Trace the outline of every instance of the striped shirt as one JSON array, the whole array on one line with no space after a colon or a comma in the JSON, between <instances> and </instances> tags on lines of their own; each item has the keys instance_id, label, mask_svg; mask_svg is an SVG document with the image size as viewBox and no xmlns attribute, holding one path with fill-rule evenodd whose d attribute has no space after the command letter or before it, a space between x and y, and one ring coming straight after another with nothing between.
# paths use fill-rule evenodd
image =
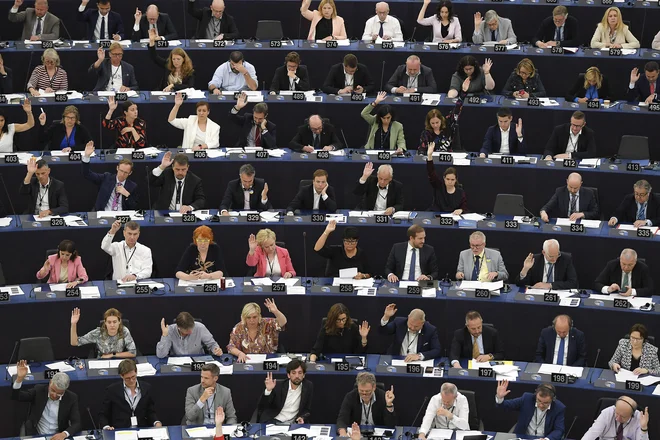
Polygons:
<instances>
[{"instance_id":1,"label":"striped shirt","mask_svg":"<svg viewBox=\"0 0 660 440\"><path fill-rule=\"evenodd\" d=\"M32 88L45 90L49 87L56 91L60 90L64 91L68 90L68 79L66 71L60 67L56 68L55 73L52 78L49 76L45 66L39 64L33 71L27 86L28 91Z\"/></svg>"},{"instance_id":2,"label":"striped shirt","mask_svg":"<svg viewBox=\"0 0 660 440\"><path fill-rule=\"evenodd\" d=\"M146 122L143 120L138 118L133 122L133 126L139 135L139 139L136 141L131 131L121 134L123 129L129 126L124 116L114 119L103 119L102 124L104 128L116 131L118 136L116 142L116 147L121 148L142 148L146 147Z\"/></svg>"}]
</instances>

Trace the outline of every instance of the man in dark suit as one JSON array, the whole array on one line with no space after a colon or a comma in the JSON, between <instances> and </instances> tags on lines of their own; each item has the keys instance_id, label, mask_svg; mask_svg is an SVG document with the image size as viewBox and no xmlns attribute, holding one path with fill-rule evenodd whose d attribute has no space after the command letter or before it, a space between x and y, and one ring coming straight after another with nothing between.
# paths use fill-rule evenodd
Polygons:
<instances>
[{"instance_id":1,"label":"man in dark suit","mask_svg":"<svg viewBox=\"0 0 660 440\"><path fill-rule=\"evenodd\" d=\"M22 383L28 372L27 361L22 360L17 363L17 375L12 387L11 396L13 400L30 403L30 408L27 419L24 424L26 435L51 434L58 433L47 437L51 440L63 440L78 433L82 429L78 403L78 395L68 390L70 379L66 373L56 373L48 384L39 384L27 390L22 390Z\"/></svg>"},{"instance_id":2,"label":"man in dark suit","mask_svg":"<svg viewBox=\"0 0 660 440\"><path fill-rule=\"evenodd\" d=\"M225 5L223 0L213 0L210 7L204 7L200 9L195 9L194 0L188 2L188 13L199 21L197 27L194 38L199 39L233 40L239 38L239 32L234 19L231 15L225 13Z\"/></svg>"},{"instance_id":3,"label":"man in dark suit","mask_svg":"<svg viewBox=\"0 0 660 440\"><path fill-rule=\"evenodd\" d=\"M140 10L136 8L135 19L135 23L132 30L132 41L138 41L149 38L149 29L155 28L158 39L165 40L176 40L178 37L175 27L167 13L160 13L158 7L154 4L147 6L146 15L142 14Z\"/></svg>"},{"instance_id":4,"label":"man in dark suit","mask_svg":"<svg viewBox=\"0 0 660 440\"><path fill-rule=\"evenodd\" d=\"M372 425L384 426L390 428L394 428L397 423L397 417L394 408L393 402L395 398L393 386L387 392L377 387L376 377L372 373L366 372L360 372L356 378L356 386L353 390L346 394L342 402L336 424L338 434L343 437L347 436L346 428L352 425L354 422L360 425Z\"/></svg>"},{"instance_id":5,"label":"man in dark suit","mask_svg":"<svg viewBox=\"0 0 660 440\"><path fill-rule=\"evenodd\" d=\"M322 169L318 169L313 173L313 184L301 187L296 195L287 208L287 213L292 216L294 212L301 210L318 210L333 213L337 210L337 206L334 188L328 185L328 172Z\"/></svg>"},{"instance_id":6,"label":"man in dark suit","mask_svg":"<svg viewBox=\"0 0 660 440\"><path fill-rule=\"evenodd\" d=\"M554 239L550 239L543 242L543 249L541 254L529 254L524 261L523 267L516 279L516 284L521 287L530 286L537 289L547 289L564 290L578 288L578 281L577 274L572 262L572 256L568 254L560 252L560 245L558 241Z\"/></svg>"},{"instance_id":7,"label":"man in dark suit","mask_svg":"<svg viewBox=\"0 0 660 440\"><path fill-rule=\"evenodd\" d=\"M296 134L289 144L289 146L293 151L311 153L317 150L331 151L344 148L344 146L338 136L335 128L327 118L322 118L319 114L314 114L309 117L303 125L299 126Z\"/></svg>"},{"instance_id":8,"label":"man in dark suit","mask_svg":"<svg viewBox=\"0 0 660 440\"><path fill-rule=\"evenodd\" d=\"M149 184L161 188L160 192L153 205L153 210L163 210L176 211L184 213L205 208L205 195L203 190L202 181L199 177L189 171L189 162L188 157L184 154L180 153L172 157L172 153L169 150L164 156L159 167L154 168L152 172L149 176Z\"/></svg>"},{"instance_id":9,"label":"man in dark suit","mask_svg":"<svg viewBox=\"0 0 660 440\"><path fill-rule=\"evenodd\" d=\"M124 31L123 22L120 14L111 10L111 5L110 0L97 0L97 9L86 9L89 0L82 0L81 4L78 10L78 21L87 23L87 39L93 41L110 39L118 41L124 39Z\"/></svg>"},{"instance_id":10,"label":"man in dark suit","mask_svg":"<svg viewBox=\"0 0 660 440\"><path fill-rule=\"evenodd\" d=\"M544 19L534 38L532 40L532 44L540 48L549 48L557 46L576 47L580 45L578 30L578 22L576 18L569 15L566 7L562 5L553 8L552 16Z\"/></svg>"},{"instance_id":11,"label":"man in dark suit","mask_svg":"<svg viewBox=\"0 0 660 440\"><path fill-rule=\"evenodd\" d=\"M540 363L561 365L582 367L586 366L587 347L584 333L578 329L573 327L573 322L571 317L567 315L558 315L553 319L552 326L547 327L542 330L539 339L536 351L535 362Z\"/></svg>"},{"instance_id":12,"label":"man in dark suit","mask_svg":"<svg viewBox=\"0 0 660 440\"><path fill-rule=\"evenodd\" d=\"M455 330L453 337L450 352L451 366L457 368L461 368L460 361L461 358L474 359L480 362L487 362L493 360L500 360L504 359L504 348L497 329L491 325L483 325L483 320L479 312L475 311L470 311L466 314L465 323L465 327Z\"/></svg>"},{"instance_id":13,"label":"man in dark suit","mask_svg":"<svg viewBox=\"0 0 660 440\"><path fill-rule=\"evenodd\" d=\"M636 103L642 101L648 104L654 102L658 102L658 86L660 86L660 81L658 81L660 67L656 61L648 61L644 67L644 76L641 76L637 67L633 68L631 72L629 87L627 93L627 100Z\"/></svg>"},{"instance_id":14,"label":"man in dark suit","mask_svg":"<svg viewBox=\"0 0 660 440\"><path fill-rule=\"evenodd\" d=\"M407 59L405 64L398 67L388 81L385 89L389 91L393 94L414 93L437 93L437 86L431 68L423 65L420 59L417 55L410 55Z\"/></svg>"},{"instance_id":15,"label":"man in dark suit","mask_svg":"<svg viewBox=\"0 0 660 440\"><path fill-rule=\"evenodd\" d=\"M101 174L91 171L90 166L91 156L95 149L91 141L86 147L81 161L82 165L82 174L84 178L96 184L99 188L98 194L93 211L114 211L133 210L136 208L138 199L137 194L137 184L127 178L132 174L134 163L129 159L122 159L117 166L117 173L113 174L108 172Z\"/></svg>"},{"instance_id":16,"label":"man in dark suit","mask_svg":"<svg viewBox=\"0 0 660 440\"><path fill-rule=\"evenodd\" d=\"M595 290L604 294L608 294L616 292L627 297L631 295L645 297L652 297L654 290L653 282L650 272L649 267L643 262L637 260L637 254L635 250L626 247L621 253L619 258L608 262L606 266L598 276L595 281Z\"/></svg>"},{"instance_id":17,"label":"man in dark suit","mask_svg":"<svg viewBox=\"0 0 660 440\"><path fill-rule=\"evenodd\" d=\"M33 41L46 40L57 40L60 36L60 19L56 16L48 11L49 8L47 0L36 0L33 8L28 7L25 11L18 12L18 10L25 0L14 0L14 3L9 12L8 19L11 22L23 23L22 34L20 40L29 40Z\"/></svg>"},{"instance_id":18,"label":"man in dark suit","mask_svg":"<svg viewBox=\"0 0 660 440\"><path fill-rule=\"evenodd\" d=\"M97 60L88 68L88 73L97 75L97 81L93 91L106 91L125 92L138 89L138 85L134 69L132 65L122 60L124 51L122 47L119 43L115 42L110 45L109 52L110 58L106 60L104 48L100 47L97 50Z\"/></svg>"},{"instance_id":19,"label":"man in dark suit","mask_svg":"<svg viewBox=\"0 0 660 440\"><path fill-rule=\"evenodd\" d=\"M511 392L507 390L508 380L498 382L496 397L497 406L509 410L520 411L514 433L518 435L527 435L539 438L542 437L548 440L562 440L564 432L565 405L556 398L555 386L548 384L542 384L537 387L534 393L525 393L519 398L506 400L503 398Z\"/></svg>"},{"instance_id":20,"label":"man in dark suit","mask_svg":"<svg viewBox=\"0 0 660 440\"><path fill-rule=\"evenodd\" d=\"M407 318L399 317L392 319L397 310L396 304L389 304L385 309L384 314L380 322L379 333L387 335L394 335L394 339L387 351L387 354L396 356L400 355L405 357L405 362L410 362L422 360L434 359L441 356L441 347L436 327L426 321L424 312L420 309L412 309Z\"/></svg>"},{"instance_id":21,"label":"man in dark suit","mask_svg":"<svg viewBox=\"0 0 660 440\"><path fill-rule=\"evenodd\" d=\"M232 180L228 184L219 209L221 215L229 215L229 210L256 210L263 211L272 209L272 205L268 199L268 186L264 179L254 177L256 172L253 166L249 164L243 164L239 170L239 179Z\"/></svg>"},{"instance_id":22,"label":"man in dark suit","mask_svg":"<svg viewBox=\"0 0 660 440\"><path fill-rule=\"evenodd\" d=\"M272 149L277 148L276 137L276 124L267 119L268 115L268 107L266 103L262 102L255 104L252 113L247 112L243 115L239 115L240 110L246 106L248 98L245 93L241 93L236 104L230 111L229 117L232 122L241 127L241 133L239 139L236 144L237 147L260 147L264 149Z\"/></svg>"},{"instance_id":23,"label":"man in dark suit","mask_svg":"<svg viewBox=\"0 0 660 440\"><path fill-rule=\"evenodd\" d=\"M145 381L138 382L136 363L131 359L125 359L119 364L118 372L122 379L122 383L115 383L107 387L103 403L103 409L99 416L99 425L105 429L128 428L132 426L131 419L135 417L138 427L162 427L162 423L157 418L155 407L155 402L151 394L151 385Z\"/></svg>"},{"instance_id":24,"label":"man in dark suit","mask_svg":"<svg viewBox=\"0 0 660 440\"><path fill-rule=\"evenodd\" d=\"M44 217L51 215L61 215L69 212L68 200L66 194L63 182L50 177L50 169L46 161L42 159L38 160L32 156L27 163L27 173L19 190L19 194L26 195L30 198L25 214L32 214Z\"/></svg>"},{"instance_id":25,"label":"man in dark suit","mask_svg":"<svg viewBox=\"0 0 660 440\"><path fill-rule=\"evenodd\" d=\"M543 157L547 160L573 158L580 159L597 157L597 148L595 138L595 132L586 125L586 117L584 113L580 111L575 111L571 117L570 123L561 124L555 127L545 147Z\"/></svg>"},{"instance_id":26,"label":"man in dark suit","mask_svg":"<svg viewBox=\"0 0 660 440\"><path fill-rule=\"evenodd\" d=\"M656 194L652 192L652 188L649 182L645 180L638 180L634 185L634 193L626 195L616 210L614 216L608 221L608 225L612 227L619 223L625 223L632 224L637 228L645 226L656 226L660 225L660 199Z\"/></svg>"},{"instance_id":27,"label":"man in dark suit","mask_svg":"<svg viewBox=\"0 0 660 440\"><path fill-rule=\"evenodd\" d=\"M361 196L361 199L356 209L361 210L367 210L384 211L385 215L391 215L398 211L403 210L404 201L403 192L403 183L393 179L393 168L389 165L380 165L376 176L372 176L373 168L373 163L369 162L364 167L363 174L354 190L355 195Z\"/></svg>"},{"instance_id":28,"label":"man in dark suit","mask_svg":"<svg viewBox=\"0 0 660 440\"><path fill-rule=\"evenodd\" d=\"M599 220L600 216L599 207L595 195L592 190L582 187L582 176L578 173L571 173L567 179L567 185L557 188L550 200L543 206L540 212L541 219L548 224L550 217L555 218L569 218L572 222L582 218L586 219Z\"/></svg>"},{"instance_id":29,"label":"man in dark suit","mask_svg":"<svg viewBox=\"0 0 660 440\"><path fill-rule=\"evenodd\" d=\"M308 423L311 416L311 407L313 396L313 383L305 379L306 363L295 359L287 364L286 368L288 380L274 381L271 372L267 373L264 392L261 396L258 405L258 423L282 423L289 424L293 423L300 424ZM295 397L288 402L289 393Z\"/></svg>"},{"instance_id":30,"label":"man in dark suit","mask_svg":"<svg viewBox=\"0 0 660 440\"><path fill-rule=\"evenodd\" d=\"M338 94L365 93L368 95L374 92L375 86L368 69L364 64L358 63L357 57L353 54L346 54L342 63L333 65L330 69L322 87L322 91L327 94Z\"/></svg>"},{"instance_id":31,"label":"man in dark suit","mask_svg":"<svg viewBox=\"0 0 660 440\"><path fill-rule=\"evenodd\" d=\"M271 83L270 90L270 94L278 94L282 90L303 91L312 90L306 66L301 65L300 55L296 52L292 50L285 58L285 64L277 68Z\"/></svg>"},{"instance_id":32,"label":"man in dark suit","mask_svg":"<svg viewBox=\"0 0 660 440\"><path fill-rule=\"evenodd\" d=\"M480 153L480 157L487 157L490 153L509 154L514 155L525 154L526 146L523 136L523 129L522 120L520 117L513 131L511 125L513 118L510 108L503 107L497 110L497 116L498 124L489 127L485 135L483 144Z\"/></svg>"},{"instance_id":33,"label":"man in dark suit","mask_svg":"<svg viewBox=\"0 0 660 440\"><path fill-rule=\"evenodd\" d=\"M424 228L419 225L412 225L407 229L408 241L403 243L397 243L393 245L388 258L385 269L388 281L393 283L401 280L416 281L437 279L438 275L438 266L435 251L433 247L425 244L425 238L426 236Z\"/></svg>"}]
</instances>

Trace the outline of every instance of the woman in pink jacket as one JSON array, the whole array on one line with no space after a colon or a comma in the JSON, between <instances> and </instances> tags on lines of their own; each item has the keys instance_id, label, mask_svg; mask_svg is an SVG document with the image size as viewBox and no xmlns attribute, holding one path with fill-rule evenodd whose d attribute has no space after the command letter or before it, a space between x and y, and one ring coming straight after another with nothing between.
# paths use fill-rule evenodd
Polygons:
<instances>
[{"instance_id":1,"label":"woman in pink jacket","mask_svg":"<svg viewBox=\"0 0 660 440\"><path fill-rule=\"evenodd\" d=\"M81 257L77 253L74 242L70 240L64 240L59 244L57 253L49 256L41 269L37 272L36 277L41 280L48 277L48 283L67 283L67 288L71 288L88 281L88 275L82 263Z\"/></svg>"},{"instance_id":2,"label":"woman in pink jacket","mask_svg":"<svg viewBox=\"0 0 660 440\"><path fill-rule=\"evenodd\" d=\"M246 264L251 267L256 267L255 277L272 277L270 276L289 278L294 277L296 273L293 267L289 253L286 249L276 246L276 235L271 229L261 229L256 236L252 234L248 238L249 252L246 259Z\"/></svg>"},{"instance_id":3,"label":"woman in pink jacket","mask_svg":"<svg viewBox=\"0 0 660 440\"><path fill-rule=\"evenodd\" d=\"M321 0L318 10L310 11L309 8L312 0L304 0L300 9L302 16L311 22L310 30L308 35L307 40L342 40L347 39L347 35L343 18L337 15L336 5L333 0Z\"/></svg>"}]
</instances>

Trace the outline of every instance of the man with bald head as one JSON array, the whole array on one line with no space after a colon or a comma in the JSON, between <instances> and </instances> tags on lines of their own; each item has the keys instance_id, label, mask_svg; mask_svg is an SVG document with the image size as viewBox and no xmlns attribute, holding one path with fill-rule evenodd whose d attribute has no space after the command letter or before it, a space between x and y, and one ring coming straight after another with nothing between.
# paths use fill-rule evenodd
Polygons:
<instances>
[{"instance_id":1,"label":"man with bald head","mask_svg":"<svg viewBox=\"0 0 660 440\"><path fill-rule=\"evenodd\" d=\"M289 144L289 146L293 151L310 153L316 150L332 151L344 148L344 147L338 136L334 127L327 118L323 118L317 114L313 114L307 119L303 125L299 126L296 134Z\"/></svg>"},{"instance_id":2,"label":"man with bald head","mask_svg":"<svg viewBox=\"0 0 660 440\"><path fill-rule=\"evenodd\" d=\"M389 15L390 10L389 5L385 2L380 2L376 4L375 16L366 21L362 39L365 42L374 42L379 39L390 41L403 41L403 36L400 23L398 19Z\"/></svg>"},{"instance_id":3,"label":"man with bald head","mask_svg":"<svg viewBox=\"0 0 660 440\"><path fill-rule=\"evenodd\" d=\"M583 437L582 440L610 439L649 440L648 428L649 418L648 406L643 411L639 410L636 402L631 398L627 396L622 396L616 400L616 404L603 410Z\"/></svg>"},{"instance_id":4,"label":"man with bald head","mask_svg":"<svg viewBox=\"0 0 660 440\"><path fill-rule=\"evenodd\" d=\"M566 186L559 187L548 202L543 206L540 212L540 216L543 221L548 223L550 218L568 218L572 221L576 221L580 219L589 219L596 220L600 219L599 207L594 192L590 189L582 186L582 178L580 174L574 172L568 176Z\"/></svg>"},{"instance_id":5,"label":"man with bald head","mask_svg":"<svg viewBox=\"0 0 660 440\"><path fill-rule=\"evenodd\" d=\"M415 55L411 55L406 59L406 64L398 66L394 73L387 82L386 89L393 94L414 93L437 93L437 89L436 82L433 75L432 69L422 64L420 58Z\"/></svg>"},{"instance_id":6,"label":"man with bald head","mask_svg":"<svg viewBox=\"0 0 660 440\"><path fill-rule=\"evenodd\" d=\"M29 40L33 41L46 40L57 40L60 36L60 19L48 11L49 8L47 0L36 0L33 8L28 7L25 11L17 12L25 0L15 0L13 5L8 14L8 18L10 22L23 23L23 27L21 40Z\"/></svg>"},{"instance_id":7,"label":"man with bald head","mask_svg":"<svg viewBox=\"0 0 660 440\"><path fill-rule=\"evenodd\" d=\"M424 312L420 309L412 309L407 318L401 317L396 317L392 319L397 312L397 308L396 304L389 304L385 309L384 314L380 322L379 333L386 335L394 335L394 340L388 349L387 354L395 356L405 356L405 362L411 362L421 360L435 359L441 356L441 347L438 335L437 328L426 321Z\"/></svg>"},{"instance_id":8,"label":"man with bald head","mask_svg":"<svg viewBox=\"0 0 660 440\"><path fill-rule=\"evenodd\" d=\"M160 12L156 5L152 4L146 8L146 14L144 14L137 8L134 16L135 22L133 27L132 38L133 41L138 41L149 38L149 29L155 29L159 39L164 40L176 40L178 37L177 32L168 14Z\"/></svg>"},{"instance_id":9,"label":"man with bald head","mask_svg":"<svg viewBox=\"0 0 660 440\"><path fill-rule=\"evenodd\" d=\"M230 40L239 38L239 32L233 17L225 12L225 4L223 0L213 0L210 7L204 7L200 9L196 9L194 5L195 0L188 0L188 13L199 21L194 38L199 39Z\"/></svg>"},{"instance_id":10,"label":"man with bald head","mask_svg":"<svg viewBox=\"0 0 660 440\"><path fill-rule=\"evenodd\" d=\"M568 315L563 314L555 317L552 322L552 325L543 329L540 335L536 351L535 362L540 363L582 367L586 367L586 361L587 351L584 333L573 326L572 318Z\"/></svg>"},{"instance_id":11,"label":"man with bald head","mask_svg":"<svg viewBox=\"0 0 660 440\"><path fill-rule=\"evenodd\" d=\"M87 23L87 39L91 41L104 40L111 39L117 41L124 39L124 28L122 19L120 14L111 10L111 4L110 0L97 0L97 9L86 9L90 0L82 0L81 4L78 9L78 21Z\"/></svg>"},{"instance_id":12,"label":"man with bald head","mask_svg":"<svg viewBox=\"0 0 660 440\"><path fill-rule=\"evenodd\" d=\"M538 254L529 254L524 261L522 269L516 280L516 284L521 287L530 286L537 289L545 289L564 290L578 288L578 281L577 274L572 262L572 256L560 253L560 246L558 241L554 239L544 241L542 253Z\"/></svg>"},{"instance_id":13,"label":"man with bald head","mask_svg":"<svg viewBox=\"0 0 660 440\"><path fill-rule=\"evenodd\" d=\"M356 209L368 211L384 211L384 215L391 215L398 211L403 210L404 201L403 192L403 183L393 179L393 170L392 166L388 164L380 165L377 172L376 176L373 175L373 163L367 162L363 170L363 173L354 190L353 194L362 197Z\"/></svg>"},{"instance_id":14,"label":"man with bald head","mask_svg":"<svg viewBox=\"0 0 660 440\"><path fill-rule=\"evenodd\" d=\"M651 297L654 291L653 280L650 274L649 268L644 262L638 261L636 251L627 247L621 253L619 258L609 261L606 266L598 276L595 281L595 290L604 294L617 293L626 296L632 296Z\"/></svg>"}]
</instances>

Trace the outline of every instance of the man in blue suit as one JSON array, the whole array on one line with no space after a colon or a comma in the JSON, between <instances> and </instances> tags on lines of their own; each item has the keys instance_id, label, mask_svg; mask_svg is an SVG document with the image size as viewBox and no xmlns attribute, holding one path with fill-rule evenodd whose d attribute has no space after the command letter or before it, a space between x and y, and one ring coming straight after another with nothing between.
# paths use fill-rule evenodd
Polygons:
<instances>
[{"instance_id":1,"label":"man in blue suit","mask_svg":"<svg viewBox=\"0 0 660 440\"><path fill-rule=\"evenodd\" d=\"M78 9L78 21L87 23L87 39L91 41L111 39L117 41L124 39L124 30L122 18L119 13L111 11L111 7L110 0L97 0L97 9L93 9L85 10L90 0L82 0L81 4Z\"/></svg>"},{"instance_id":2,"label":"man in blue suit","mask_svg":"<svg viewBox=\"0 0 660 440\"><path fill-rule=\"evenodd\" d=\"M537 387L534 393L524 393L522 397L507 400L503 398L511 392L507 390L508 380L498 382L496 397L497 406L509 410L519 411L519 417L514 430L514 434L541 437L550 440L561 440L564 433L565 405L556 398L556 392L554 386L547 384L542 384Z\"/></svg>"},{"instance_id":3,"label":"man in blue suit","mask_svg":"<svg viewBox=\"0 0 660 440\"><path fill-rule=\"evenodd\" d=\"M571 317L567 315L558 315L553 319L552 326L543 329L540 336L537 347L536 352L535 362L540 363L582 367L586 366L586 355L587 351L584 333L578 329L573 327L573 322Z\"/></svg>"},{"instance_id":4,"label":"man in blue suit","mask_svg":"<svg viewBox=\"0 0 660 440\"><path fill-rule=\"evenodd\" d=\"M425 321L425 313L420 309L413 309L409 314L407 318L399 317L392 319L397 311L396 304L389 304L386 308L382 317L379 330L381 334L391 335L395 335L394 341L388 349L387 354L405 356L405 362L433 359L441 356L441 348L436 327Z\"/></svg>"},{"instance_id":5,"label":"man in blue suit","mask_svg":"<svg viewBox=\"0 0 660 440\"><path fill-rule=\"evenodd\" d=\"M90 158L95 149L92 140L86 145L82 159L82 173L84 178L94 183L99 187L99 192L94 207L94 211L113 211L134 210L137 205L137 184L127 178L132 174L133 166L132 160L127 159L122 159L117 166L117 173L113 174L106 172L102 174L95 173L90 170Z\"/></svg>"},{"instance_id":6,"label":"man in blue suit","mask_svg":"<svg viewBox=\"0 0 660 440\"><path fill-rule=\"evenodd\" d=\"M511 109L502 107L497 112L497 116L498 124L489 127L486 133L482 147L480 151L480 157L487 157L490 153L508 154L515 155L524 154L527 145L524 143L522 119L519 118L514 130L512 130L511 123L513 119Z\"/></svg>"}]
</instances>

